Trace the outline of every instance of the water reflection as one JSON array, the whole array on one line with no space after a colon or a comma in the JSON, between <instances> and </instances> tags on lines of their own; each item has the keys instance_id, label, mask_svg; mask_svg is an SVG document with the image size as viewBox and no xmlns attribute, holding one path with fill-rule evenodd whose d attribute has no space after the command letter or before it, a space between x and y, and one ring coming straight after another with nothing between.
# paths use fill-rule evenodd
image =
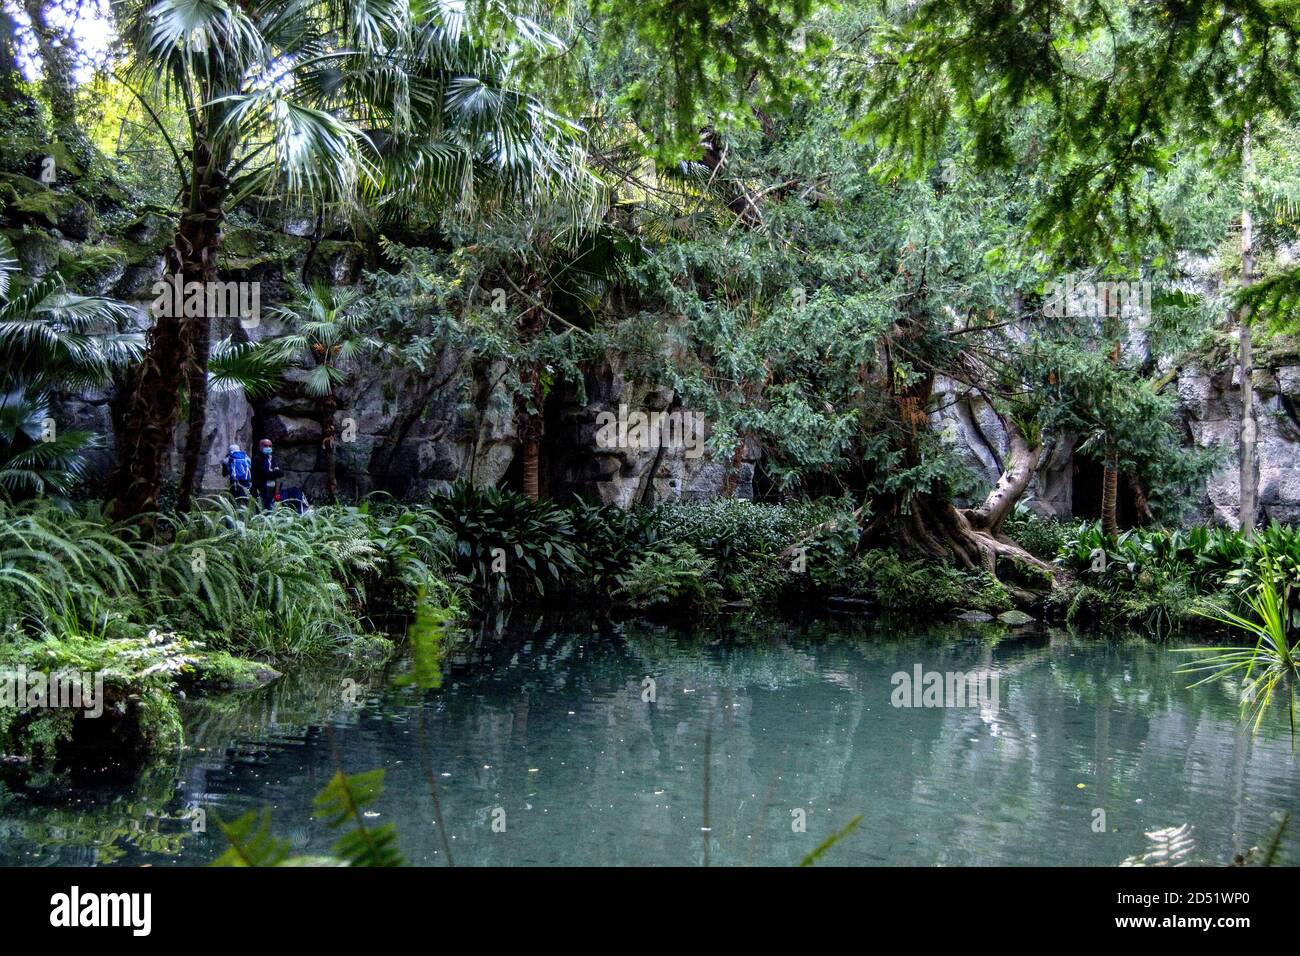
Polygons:
<instances>
[{"instance_id":1,"label":"water reflection","mask_svg":"<svg viewBox=\"0 0 1300 956\"><path fill-rule=\"evenodd\" d=\"M864 823L823 859L837 864L1120 864L1163 852L1182 863L1221 863L1269 837L1275 811L1294 810L1300 771L1281 723L1252 738L1240 722L1231 684L1187 690L1173 654L1148 640L1087 640L1060 632L1021 637L997 627L965 626L911 633L888 626L831 621L810 623L736 622L719 630L689 634L638 624L611 631L545 628L480 649L490 660L463 660L434 692L399 685L396 673L359 678L355 706L340 689L347 674L300 676L254 694L192 703L187 710L190 750L125 785L0 789L0 863L206 863L226 847L215 826L191 833L195 810L228 817L269 804L277 832L292 839L296 852L326 853L334 836L310 817L310 803L341 761L346 771L387 770L379 819L397 823L403 854L417 864L445 862L419 746L422 722L450 845L458 864L699 864L705 859L704 802L707 755L709 863L792 865L860 812ZM992 707L891 707L892 674L923 671L996 673L1001 694Z\"/></svg>"}]
</instances>

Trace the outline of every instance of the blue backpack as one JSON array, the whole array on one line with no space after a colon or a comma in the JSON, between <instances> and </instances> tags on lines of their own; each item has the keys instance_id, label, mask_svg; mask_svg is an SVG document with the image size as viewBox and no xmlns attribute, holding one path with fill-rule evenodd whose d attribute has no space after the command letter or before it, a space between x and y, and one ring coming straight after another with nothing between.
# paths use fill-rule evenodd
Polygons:
<instances>
[{"instance_id":1,"label":"blue backpack","mask_svg":"<svg viewBox=\"0 0 1300 956\"><path fill-rule=\"evenodd\" d=\"M244 451L236 451L228 454L228 465L231 480L242 482L251 481L251 461Z\"/></svg>"}]
</instances>

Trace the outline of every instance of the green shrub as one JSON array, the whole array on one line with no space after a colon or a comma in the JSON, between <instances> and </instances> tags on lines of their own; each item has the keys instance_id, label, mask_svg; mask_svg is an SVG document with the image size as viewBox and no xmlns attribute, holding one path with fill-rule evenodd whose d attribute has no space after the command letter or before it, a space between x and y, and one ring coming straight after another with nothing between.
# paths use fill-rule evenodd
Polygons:
<instances>
[{"instance_id":1,"label":"green shrub","mask_svg":"<svg viewBox=\"0 0 1300 956\"><path fill-rule=\"evenodd\" d=\"M545 596L547 587L573 581L581 567L572 517L567 511L548 501L532 501L523 495L494 488L476 488L464 480L454 484L446 495L434 497L429 509L444 523L455 543L454 552L457 569L477 592L492 595L501 602L518 590Z\"/></svg>"},{"instance_id":2,"label":"green shrub","mask_svg":"<svg viewBox=\"0 0 1300 956\"><path fill-rule=\"evenodd\" d=\"M804 523L807 517L804 509L754 503L743 499L720 499L712 501L695 503L667 503L657 510L659 537L667 541L686 544L715 563L721 576L725 577L737 572L739 556L776 555L793 543L812 522Z\"/></svg>"},{"instance_id":3,"label":"green shrub","mask_svg":"<svg viewBox=\"0 0 1300 956\"><path fill-rule=\"evenodd\" d=\"M804 570L824 576L851 559L857 540L857 526L846 503L835 499L779 505L756 504L745 499L721 499L702 503L668 503L656 509L658 539L662 541L686 543L716 564L719 580L726 584L728 593L744 597L763 590L776 594L785 588L774 588L776 570L765 570L784 563L787 571L795 556L786 552L795 544L804 548ZM741 583L745 575L757 566L770 576L766 586L757 590ZM807 587L809 583L792 576L786 587ZM830 527L810 536L814 528L833 523Z\"/></svg>"},{"instance_id":4,"label":"green shrub","mask_svg":"<svg viewBox=\"0 0 1300 956\"><path fill-rule=\"evenodd\" d=\"M1142 624L1159 632L1190 621L1199 595L1222 594L1221 601L1231 605L1240 604L1243 589L1256 579L1262 566L1276 569L1279 587L1285 585L1285 579L1300 585L1300 531L1274 522L1249 539L1230 529L1198 527L1186 530L1132 529L1115 536L1103 535L1098 522L1086 522L1074 529L1063 545L1056 561L1077 575L1081 590L1071 598L1067 611L1070 620L1097 619Z\"/></svg>"},{"instance_id":5,"label":"green shrub","mask_svg":"<svg viewBox=\"0 0 1300 956\"><path fill-rule=\"evenodd\" d=\"M636 608L645 609L667 605L684 612L712 613L718 608L721 590L716 577L716 569L712 559L704 557L688 544L675 542L662 551L652 551L645 554L618 578L619 586L617 595Z\"/></svg>"},{"instance_id":6,"label":"green shrub","mask_svg":"<svg viewBox=\"0 0 1300 956\"><path fill-rule=\"evenodd\" d=\"M302 517L284 510L268 513L236 507L229 499L215 499L188 516L158 516L158 539L143 541L133 527L112 527L93 504L74 510L39 504L0 505L0 609L4 624L16 624L29 636L87 631L106 639L118 631L154 627L178 632L218 650L258 654L278 660L346 652L358 635L371 629L370 614L410 613L420 587L439 582L452 547L450 535L432 508L383 514L381 508L332 506L317 508Z\"/></svg>"},{"instance_id":7,"label":"green shrub","mask_svg":"<svg viewBox=\"0 0 1300 956\"><path fill-rule=\"evenodd\" d=\"M594 505L577 499L570 510L576 541L576 549L581 569L577 582L585 589L598 593L607 592L617 584L617 578L658 543L658 518L653 510L638 508L624 510L613 505Z\"/></svg>"},{"instance_id":8,"label":"green shrub","mask_svg":"<svg viewBox=\"0 0 1300 956\"><path fill-rule=\"evenodd\" d=\"M844 511L821 523L821 529L803 545L807 578L812 587L822 592L845 594L862 589L860 556L858 552L859 530L851 512Z\"/></svg>"},{"instance_id":9,"label":"green shrub","mask_svg":"<svg viewBox=\"0 0 1300 956\"><path fill-rule=\"evenodd\" d=\"M1031 554L1046 562L1056 558L1074 529L1071 525L1055 519L1042 517L1022 506L1018 506L1002 525L1005 533Z\"/></svg>"},{"instance_id":10,"label":"green shrub","mask_svg":"<svg viewBox=\"0 0 1300 956\"><path fill-rule=\"evenodd\" d=\"M943 613L958 609L967 609L996 614L1012 608L1010 594L997 580L983 572L964 572L949 565L936 562L905 559L889 549L867 551L859 561L858 592L874 597L885 612L916 614Z\"/></svg>"},{"instance_id":11,"label":"green shrub","mask_svg":"<svg viewBox=\"0 0 1300 956\"><path fill-rule=\"evenodd\" d=\"M367 609L372 614L387 612L406 613L412 611L421 589L441 580L438 570L452 566L455 542L448 527L432 509L373 505L367 501L354 509L341 509L341 514L354 515L363 523L366 536L374 548L374 557L361 571L359 582Z\"/></svg>"},{"instance_id":12,"label":"green shrub","mask_svg":"<svg viewBox=\"0 0 1300 956\"><path fill-rule=\"evenodd\" d=\"M797 574L790 569L789 559L764 555L755 557L740 555L735 560L735 571L724 579L722 583L725 593L756 606L775 604L797 592L809 578L807 574Z\"/></svg>"},{"instance_id":13,"label":"green shrub","mask_svg":"<svg viewBox=\"0 0 1300 956\"><path fill-rule=\"evenodd\" d=\"M0 500L0 593L7 595L0 604L7 616L4 623L39 621L43 616L70 608L82 612L111 594L133 594L138 592L139 553L131 540L118 536L93 506L85 514L57 507L43 500L14 505Z\"/></svg>"}]
</instances>

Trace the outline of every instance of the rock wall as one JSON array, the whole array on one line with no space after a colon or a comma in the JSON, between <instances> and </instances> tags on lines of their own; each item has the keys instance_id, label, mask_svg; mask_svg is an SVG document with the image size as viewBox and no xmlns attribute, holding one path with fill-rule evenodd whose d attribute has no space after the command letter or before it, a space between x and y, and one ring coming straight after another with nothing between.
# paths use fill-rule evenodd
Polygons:
<instances>
[{"instance_id":1,"label":"rock wall","mask_svg":"<svg viewBox=\"0 0 1300 956\"><path fill-rule=\"evenodd\" d=\"M1222 463L1211 476L1194 519L1237 528L1240 485L1239 460L1242 395L1239 369L1231 368L1210 369L1195 367L1182 370L1177 381L1180 412L1197 447L1220 449ZM1262 521L1274 519L1291 524L1300 520L1300 365L1281 365L1274 368L1257 368L1253 376L1254 414L1257 431L1258 486Z\"/></svg>"},{"instance_id":2,"label":"rock wall","mask_svg":"<svg viewBox=\"0 0 1300 956\"><path fill-rule=\"evenodd\" d=\"M421 498L462 477L484 486L500 483L515 464L518 447L511 396L500 384L502 367L471 368L466 356L448 348L419 372L380 359L358 365L338 394L336 472L341 495L352 498L378 489L402 498ZM558 397L549 403L543 461L548 494L562 499L577 493L590 500L627 506L640 501L712 498L723 492L724 464L684 448L635 444L601 448L595 439L599 414L625 406L635 411L660 412L673 405L673 392L632 381L617 362L608 362L587 373L584 383L558 383ZM25 274L36 278L58 269L82 293L112 296L136 305L139 329L145 329L173 224L162 210L147 210L108 233L84 198L51 190L29 178L6 173L0 198L6 212L2 230L13 242ZM356 281L363 267L378 262L378 249L364 243L331 238L312 244L312 221L288 215L276 228L252 225L229 228L222 244L222 280L260 282L261 318L255 325L229 320L214 321L213 340L264 342L285 332L272 309L286 298L286 277L300 272L311 255L306 275L345 285ZM324 495L326 483L319 408L301 385L306 372L291 371L276 396L251 403L241 391L210 392L199 479L205 492L226 490L220 467L231 442L250 450L264 437L274 441L287 484L302 487L310 499ZM91 475L105 475L113 465L113 388L64 394L59 411L62 428L85 428L103 437L103 446L89 452ZM750 497L757 449L747 445L733 494ZM179 475L184 426L176 429L171 472Z\"/></svg>"},{"instance_id":3,"label":"rock wall","mask_svg":"<svg viewBox=\"0 0 1300 956\"><path fill-rule=\"evenodd\" d=\"M351 498L378 489L407 499L424 496L459 478L492 485L510 477L519 450L511 398L499 384L502 366L471 369L465 355L447 349L419 373L377 360L357 368L339 396L337 466L340 491ZM562 500L573 494L621 506L672 499L703 500L724 493L729 461L654 442L601 443L598 439L601 417L625 408L646 413L680 413L671 390L636 381L616 358L587 371L584 382L560 382L547 408L543 458L545 492ZM138 305L141 329L146 326L153 285L163 273L162 252L173 226L165 211L150 209L105 230L88 198L49 189L26 176L0 173L0 201L6 213L0 228L12 240L25 273L36 278L58 269L78 291L115 296ZM285 276L300 272L310 256L307 274L339 284L355 283L365 265L379 261L376 248L340 237L312 243L313 221L288 215L274 227L247 224L227 229L221 264L223 279L261 282L262 321L253 328L218 322L213 336L262 341L282 333L270 310L285 298ZM251 404L240 391L211 394L204 438L202 484L210 492L225 489L219 467L230 442L251 449L262 436L274 440L289 483L317 498L325 487L318 407L302 388L302 373L291 373L276 396ZM1236 526L1240 386L1230 359L1213 366L1182 368L1175 384L1189 443L1221 450L1223 463L1210 479L1194 519ZM1300 360L1264 361L1254 375L1262 518L1300 522ZM1000 421L984 399L940 378L932 424L978 477L991 485L1001 472L1008 439ZM1051 446L1025 497L1030 507L1048 516L1075 514L1073 442L1066 436ZM90 453L93 472L105 473L113 462L112 390L66 394L60 410L62 427L85 428L104 436L104 447ZM747 442L731 494L751 498L759 448ZM1188 261L1188 283L1204 291L1214 281L1205 264ZM1126 350L1139 353L1146 347L1140 324L1134 326Z\"/></svg>"},{"instance_id":4,"label":"rock wall","mask_svg":"<svg viewBox=\"0 0 1300 956\"><path fill-rule=\"evenodd\" d=\"M711 430L706 421L698 420L698 428L683 440L673 441L673 434L662 426L657 433L647 428L644 441L627 441L612 446L599 438L601 425L617 418L621 409L646 415L691 412L677 407L672 389L637 382L626 376L622 363L614 357L586 374L585 401L580 400L576 386L565 389L557 422L548 422L551 490L622 507L669 500L707 500L723 493L728 463L717 459L703 449ZM753 442L747 443L731 494L752 499L754 469L760 453Z\"/></svg>"},{"instance_id":5,"label":"rock wall","mask_svg":"<svg viewBox=\"0 0 1300 956\"><path fill-rule=\"evenodd\" d=\"M1202 497L1188 515L1186 521L1236 528L1239 522L1239 446L1242 404L1240 375L1233 362L1225 361L1217 366L1191 365L1180 370L1176 382L1179 415L1191 446L1217 450L1220 462L1208 480ZM1300 363L1257 367L1252 378L1257 436L1259 520L1300 524ZM982 397L968 396L951 381L942 380L935 384L941 410L931 414L932 423L974 473L990 485L997 480L1007 448L1007 432ZM1023 500L1034 510L1048 516L1073 517L1073 473L1076 463L1069 437L1057 440L1046 454Z\"/></svg>"},{"instance_id":6,"label":"rock wall","mask_svg":"<svg viewBox=\"0 0 1300 956\"><path fill-rule=\"evenodd\" d=\"M499 385L501 366L470 372L464 356L449 351L426 373L388 364L369 364L358 369L340 395L336 468L341 494L355 497L377 489L405 499L424 497L463 477L481 485L495 485L510 474L519 450L511 396ZM575 383L561 383L548 408L542 455L544 493L562 501L576 494L588 500L627 507L638 502L709 499L721 493L725 476L724 464L686 447L635 442L605 448L596 438L602 412L617 414L620 405L645 412L666 411L672 403L674 393L625 378L616 363L607 362L588 372L582 389ZM228 434L238 434L242 444L266 436L275 442L287 473L285 483L302 486L309 497L322 495L325 485L324 461L319 446L321 430L313 401L296 385L302 375L290 374L286 389L254 411L247 408L212 424L204 484L213 491L225 487L219 472ZM750 497L756 449L749 448L733 493Z\"/></svg>"}]
</instances>

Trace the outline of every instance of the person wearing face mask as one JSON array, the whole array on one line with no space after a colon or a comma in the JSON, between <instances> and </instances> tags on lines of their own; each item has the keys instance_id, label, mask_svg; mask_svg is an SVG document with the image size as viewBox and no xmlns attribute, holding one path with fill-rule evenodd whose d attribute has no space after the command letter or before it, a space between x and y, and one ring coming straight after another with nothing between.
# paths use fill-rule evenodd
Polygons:
<instances>
[{"instance_id":1,"label":"person wearing face mask","mask_svg":"<svg viewBox=\"0 0 1300 956\"><path fill-rule=\"evenodd\" d=\"M275 504L277 482L284 474L283 469L276 464L273 455L272 442L268 439L262 439L259 444L259 454L255 457L252 470L253 480L253 487L259 498L264 509L270 510Z\"/></svg>"}]
</instances>

